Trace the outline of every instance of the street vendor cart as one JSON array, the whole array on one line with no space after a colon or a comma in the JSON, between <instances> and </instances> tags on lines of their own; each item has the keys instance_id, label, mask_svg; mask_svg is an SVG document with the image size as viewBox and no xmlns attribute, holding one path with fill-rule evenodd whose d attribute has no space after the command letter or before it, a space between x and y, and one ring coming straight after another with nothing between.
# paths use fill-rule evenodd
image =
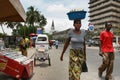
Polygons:
<instances>
[{"instance_id":1,"label":"street vendor cart","mask_svg":"<svg viewBox=\"0 0 120 80\"><path fill-rule=\"evenodd\" d=\"M33 60L28 58L28 57L22 55L17 53L18 52L12 51L8 51L4 50L6 51L1 51L0 54L0 71L6 74L11 76L12 77L17 79L18 80L23 79L24 80L28 80L33 74Z\"/></svg>"}]
</instances>

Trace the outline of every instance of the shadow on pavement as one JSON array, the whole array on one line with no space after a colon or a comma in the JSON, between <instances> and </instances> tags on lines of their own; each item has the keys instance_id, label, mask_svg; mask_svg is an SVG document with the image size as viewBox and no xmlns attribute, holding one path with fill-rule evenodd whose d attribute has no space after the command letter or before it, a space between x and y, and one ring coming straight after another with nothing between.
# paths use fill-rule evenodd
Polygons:
<instances>
[{"instance_id":1,"label":"shadow on pavement","mask_svg":"<svg viewBox=\"0 0 120 80\"><path fill-rule=\"evenodd\" d=\"M8 75L0 72L0 80L15 80L15 79Z\"/></svg>"}]
</instances>

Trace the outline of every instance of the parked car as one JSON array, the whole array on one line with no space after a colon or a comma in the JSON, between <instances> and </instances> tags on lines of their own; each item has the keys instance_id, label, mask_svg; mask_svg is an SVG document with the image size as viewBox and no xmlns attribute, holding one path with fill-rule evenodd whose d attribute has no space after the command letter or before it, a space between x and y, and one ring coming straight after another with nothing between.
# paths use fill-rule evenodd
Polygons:
<instances>
[{"instance_id":1,"label":"parked car","mask_svg":"<svg viewBox=\"0 0 120 80\"><path fill-rule=\"evenodd\" d=\"M87 44L89 47L92 46L99 46L99 40L95 40L89 39L87 42Z\"/></svg>"},{"instance_id":2,"label":"parked car","mask_svg":"<svg viewBox=\"0 0 120 80\"><path fill-rule=\"evenodd\" d=\"M94 42L93 40L89 39L87 42L87 45L90 46L88 47L93 46Z\"/></svg>"}]
</instances>

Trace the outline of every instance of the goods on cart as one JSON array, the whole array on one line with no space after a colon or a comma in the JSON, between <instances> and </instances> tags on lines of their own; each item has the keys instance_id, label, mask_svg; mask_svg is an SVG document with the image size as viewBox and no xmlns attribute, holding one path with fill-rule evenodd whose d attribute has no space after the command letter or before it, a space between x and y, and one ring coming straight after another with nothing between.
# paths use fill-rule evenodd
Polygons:
<instances>
[{"instance_id":1,"label":"goods on cart","mask_svg":"<svg viewBox=\"0 0 120 80\"><path fill-rule=\"evenodd\" d=\"M28 79L33 75L33 59L29 59L28 57L22 55L15 52L13 52L1 51L0 54L0 71L13 77L19 80L19 79L23 78L27 80Z\"/></svg>"},{"instance_id":2,"label":"goods on cart","mask_svg":"<svg viewBox=\"0 0 120 80\"><path fill-rule=\"evenodd\" d=\"M72 10L71 11L67 13L69 20L82 19L84 19L86 16L86 11L82 10L74 10L76 9Z\"/></svg>"}]
</instances>

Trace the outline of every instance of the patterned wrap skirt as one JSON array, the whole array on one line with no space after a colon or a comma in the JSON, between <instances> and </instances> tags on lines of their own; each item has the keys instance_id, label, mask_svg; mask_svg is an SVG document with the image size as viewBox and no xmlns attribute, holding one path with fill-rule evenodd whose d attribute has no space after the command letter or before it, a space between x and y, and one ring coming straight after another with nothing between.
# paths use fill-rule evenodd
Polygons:
<instances>
[{"instance_id":1,"label":"patterned wrap skirt","mask_svg":"<svg viewBox=\"0 0 120 80\"><path fill-rule=\"evenodd\" d=\"M81 66L84 60L84 54L83 49L79 50L80 49L70 49L69 62L69 80L80 80L80 76L82 71L82 67Z\"/></svg>"}]
</instances>

